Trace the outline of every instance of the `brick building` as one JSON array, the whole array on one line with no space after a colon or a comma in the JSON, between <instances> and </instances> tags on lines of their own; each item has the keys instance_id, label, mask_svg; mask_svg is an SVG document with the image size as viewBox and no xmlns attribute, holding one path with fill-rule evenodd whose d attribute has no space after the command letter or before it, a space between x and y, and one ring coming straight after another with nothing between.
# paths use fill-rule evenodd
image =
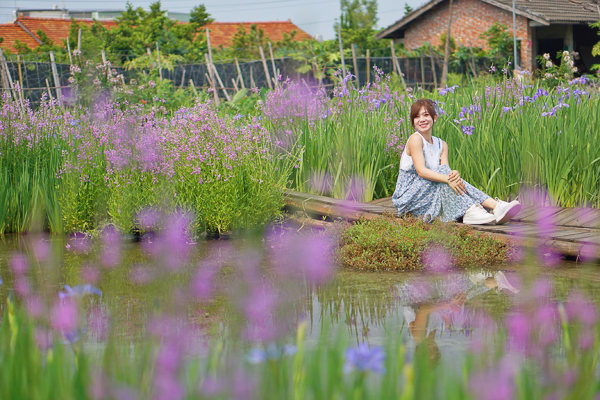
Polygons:
<instances>
[{"instance_id":1,"label":"brick building","mask_svg":"<svg viewBox=\"0 0 600 400\"><path fill-rule=\"evenodd\" d=\"M588 0L516 0L516 17L517 39L520 43L520 51L518 62L522 68L531 70L537 67L535 56L549 52L554 57L559 50L578 51L581 57L578 63L579 70L586 73L593 63L600 63L600 57L592 57L591 50L594 44L600 40L596 29L591 28L589 24L600 20L600 7ZM486 50L486 41L480 38L481 33L486 31L496 22L503 24L513 30L512 0L454 0L451 35L459 45L482 47ZM377 34L378 39L388 38L404 44L407 49L413 50L428 42L434 45L440 44L440 37L447 32L449 13L449 0L431 0Z\"/></svg>"}]
</instances>

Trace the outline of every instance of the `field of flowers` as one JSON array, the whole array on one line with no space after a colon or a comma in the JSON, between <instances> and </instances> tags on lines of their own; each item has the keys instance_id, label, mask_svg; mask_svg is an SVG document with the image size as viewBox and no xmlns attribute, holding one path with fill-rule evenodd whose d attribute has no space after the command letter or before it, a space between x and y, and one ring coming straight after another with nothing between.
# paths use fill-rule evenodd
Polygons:
<instances>
[{"instance_id":1,"label":"field of flowers","mask_svg":"<svg viewBox=\"0 0 600 400\"><path fill-rule=\"evenodd\" d=\"M362 88L353 87L353 76L342 77L330 96L322 90L312 91L305 82L282 82L276 90L255 92L245 100L257 102L255 108L245 106L246 114L239 113L239 106L226 104L217 110L204 94L195 105L168 112L157 97L151 107L147 102L133 104L122 98L110 101L110 93L99 91L88 107L79 106L61 110L55 101L44 102L38 110L4 97L0 114L0 233L45 229L55 232L89 231L113 222L123 232L144 232L143 209L164 212L179 210L194 220L194 231L221 232L260 225L279 217L281 206L281 189L287 188L365 202L393 194L400 153L407 138L413 131L407 114L414 99L427 96L436 100L440 116L433 133L449 143L451 167L459 170L463 178L495 197L506 198L518 196L524 188L547 194L543 203L564 206L600 206L600 147L593 145L600 140L600 97L596 81L584 77L558 82L554 88L541 80L531 81L526 77L483 78L464 88L453 86L432 94L421 90L399 91L394 79L379 72L376 81Z\"/></svg>"}]
</instances>

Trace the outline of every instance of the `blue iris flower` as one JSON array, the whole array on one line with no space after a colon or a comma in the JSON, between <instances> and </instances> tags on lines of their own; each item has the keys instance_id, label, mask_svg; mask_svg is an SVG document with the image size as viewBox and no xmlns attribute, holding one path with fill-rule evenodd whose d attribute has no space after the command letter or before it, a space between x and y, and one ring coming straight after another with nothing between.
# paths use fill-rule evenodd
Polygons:
<instances>
[{"instance_id":1,"label":"blue iris flower","mask_svg":"<svg viewBox=\"0 0 600 400\"><path fill-rule=\"evenodd\" d=\"M357 347L347 349L345 353L345 363L343 369L345 374L353 371L364 372L371 371L380 374L386 373L384 365L386 355L383 349L379 346L371 348L366 344L362 343Z\"/></svg>"}]
</instances>

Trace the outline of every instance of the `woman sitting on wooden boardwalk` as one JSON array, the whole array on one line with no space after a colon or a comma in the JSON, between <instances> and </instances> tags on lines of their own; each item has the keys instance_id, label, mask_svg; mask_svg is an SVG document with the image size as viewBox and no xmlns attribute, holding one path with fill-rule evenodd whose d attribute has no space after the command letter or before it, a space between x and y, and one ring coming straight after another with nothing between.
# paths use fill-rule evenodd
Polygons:
<instances>
[{"instance_id":1,"label":"woman sitting on wooden boardwalk","mask_svg":"<svg viewBox=\"0 0 600 400\"><path fill-rule=\"evenodd\" d=\"M503 224L519 213L521 206L518 201L506 202L492 198L461 179L458 171L450 169L448 159L448 148L447 143L432 135L433 127L437 119L434 102L428 99L419 99L412 105L410 115L411 121L416 131L409 139L401 157L399 175L392 201L399 214L409 213L418 216L422 216L427 222L437 218L444 222L455 221L462 217L465 224ZM492 210L491 214L486 209Z\"/></svg>"}]
</instances>

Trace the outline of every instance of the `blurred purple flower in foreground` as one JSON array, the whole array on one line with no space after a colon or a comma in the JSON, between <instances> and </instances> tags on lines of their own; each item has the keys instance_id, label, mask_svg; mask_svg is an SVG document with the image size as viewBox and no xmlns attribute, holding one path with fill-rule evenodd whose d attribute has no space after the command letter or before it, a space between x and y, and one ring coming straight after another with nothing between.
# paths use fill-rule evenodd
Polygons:
<instances>
[{"instance_id":1,"label":"blurred purple flower in foreground","mask_svg":"<svg viewBox=\"0 0 600 400\"><path fill-rule=\"evenodd\" d=\"M438 245L434 245L429 248L425 250L422 256L422 262L424 270L435 273L439 273L449 271L452 267L452 259L450 253L443 247Z\"/></svg>"},{"instance_id":2,"label":"blurred purple flower in foreground","mask_svg":"<svg viewBox=\"0 0 600 400\"><path fill-rule=\"evenodd\" d=\"M345 353L344 373L349 373L355 370L359 372L366 372L371 371L380 374L385 373L385 369L384 364L386 356L384 350L379 346L371 348L366 344L362 343L358 347L347 349Z\"/></svg>"},{"instance_id":3,"label":"blurred purple flower in foreground","mask_svg":"<svg viewBox=\"0 0 600 400\"><path fill-rule=\"evenodd\" d=\"M68 299L56 301L51 311L51 326L56 330L63 333L74 331L78 325L78 309L76 304L72 300Z\"/></svg>"},{"instance_id":4,"label":"blurred purple flower in foreground","mask_svg":"<svg viewBox=\"0 0 600 400\"><path fill-rule=\"evenodd\" d=\"M504 358L499 365L485 372L472 375L469 383L475 399L482 400L509 400L513 399L514 386L513 382L514 374L514 368L509 358Z\"/></svg>"}]
</instances>

